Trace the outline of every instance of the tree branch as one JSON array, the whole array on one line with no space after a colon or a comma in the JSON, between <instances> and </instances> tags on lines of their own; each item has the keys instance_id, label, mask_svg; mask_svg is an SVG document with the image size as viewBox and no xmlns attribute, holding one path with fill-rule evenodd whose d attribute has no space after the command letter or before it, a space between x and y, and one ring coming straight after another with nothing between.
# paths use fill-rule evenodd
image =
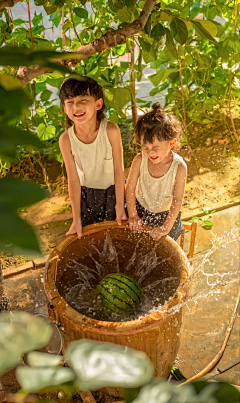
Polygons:
<instances>
[{"instance_id":1,"label":"tree branch","mask_svg":"<svg viewBox=\"0 0 240 403\"><path fill-rule=\"evenodd\" d=\"M0 10L7 7L12 7L17 3L21 1L24 1L22 0L0 0Z\"/></svg>"},{"instance_id":2,"label":"tree branch","mask_svg":"<svg viewBox=\"0 0 240 403\"><path fill-rule=\"evenodd\" d=\"M146 0L144 7L140 14L139 18L134 21L128 25L123 27L116 30L109 30L106 34L99 38L94 40L86 45L81 45L74 53L80 54L82 60L91 56L97 53L100 53L118 45L125 44L127 39L137 34L142 31L155 4L157 0ZM44 68L40 66L31 66L29 67L19 67L16 77L20 79L23 83L25 85L34 78L51 71L51 70ZM72 67L79 63L79 59L65 62L63 63L69 67Z\"/></svg>"}]
</instances>

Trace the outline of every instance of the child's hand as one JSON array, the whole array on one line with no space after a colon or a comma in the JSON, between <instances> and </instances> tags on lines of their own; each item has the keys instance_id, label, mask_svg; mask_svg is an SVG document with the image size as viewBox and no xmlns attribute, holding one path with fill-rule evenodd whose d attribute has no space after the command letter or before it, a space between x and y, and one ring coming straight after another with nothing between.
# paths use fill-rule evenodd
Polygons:
<instances>
[{"instance_id":1,"label":"child's hand","mask_svg":"<svg viewBox=\"0 0 240 403\"><path fill-rule=\"evenodd\" d=\"M161 227L152 228L154 229L150 230L149 234L154 240L158 240L162 237L168 235L169 231L170 231L169 228L165 228L164 226L159 226Z\"/></svg>"},{"instance_id":2,"label":"child's hand","mask_svg":"<svg viewBox=\"0 0 240 403\"><path fill-rule=\"evenodd\" d=\"M118 224L118 225L122 225L122 220L127 220L127 219L124 207L118 207L117 204L115 208L116 212L116 220Z\"/></svg>"},{"instance_id":3,"label":"child's hand","mask_svg":"<svg viewBox=\"0 0 240 403\"><path fill-rule=\"evenodd\" d=\"M131 231L140 231L142 230L142 226L144 225L143 221L141 220L139 216L134 216L129 218L129 227Z\"/></svg>"},{"instance_id":4,"label":"child's hand","mask_svg":"<svg viewBox=\"0 0 240 403\"><path fill-rule=\"evenodd\" d=\"M73 221L73 222L70 228L69 227L69 231L66 234L66 236L71 235L76 233L79 239L82 237L82 226L81 222L76 223L76 222Z\"/></svg>"}]
</instances>

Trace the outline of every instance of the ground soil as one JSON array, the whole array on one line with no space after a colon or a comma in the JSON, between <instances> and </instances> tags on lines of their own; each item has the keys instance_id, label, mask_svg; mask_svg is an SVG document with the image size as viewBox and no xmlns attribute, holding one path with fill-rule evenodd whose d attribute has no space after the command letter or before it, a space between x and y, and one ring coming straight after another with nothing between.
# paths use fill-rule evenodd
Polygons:
<instances>
[{"instance_id":1,"label":"ground soil","mask_svg":"<svg viewBox=\"0 0 240 403\"><path fill-rule=\"evenodd\" d=\"M190 150L185 147L179 153L184 159L188 167L188 173L184 199L182 209L182 215L183 219L201 213L202 209L207 208L214 209L224 205L228 205L239 200L239 142L233 141L231 136L224 132L216 136L214 131L213 137L206 138L206 135L201 138L201 148L200 146ZM52 250L64 237L71 223L72 214L71 210L70 201L67 191L67 180L64 174L63 168L56 161L46 166L53 197L44 200L32 206L21 213L22 218L26 219L34 227L39 239L40 246L44 254L49 254ZM31 258L19 256L7 256L0 253L3 269L11 266L15 266L23 263ZM125 160L125 175L128 175L129 169L134 153L130 150L126 150L124 158ZM130 131L124 138L125 145L129 140ZM19 166L15 168L14 173L18 176L20 172ZM39 169L38 168L38 181L42 182ZM192 140L197 132L195 127L192 134ZM21 170L25 166L21 161ZM29 176L25 179L32 179Z\"/></svg>"}]
</instances>

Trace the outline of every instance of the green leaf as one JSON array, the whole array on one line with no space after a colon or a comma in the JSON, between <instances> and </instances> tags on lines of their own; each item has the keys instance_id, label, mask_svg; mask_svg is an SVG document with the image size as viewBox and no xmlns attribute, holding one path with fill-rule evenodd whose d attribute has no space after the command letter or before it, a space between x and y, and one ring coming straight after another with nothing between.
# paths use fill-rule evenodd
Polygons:
<instances>
[{"instance_id":1,"label":"green leaf","mask_svg":"<svg viewBox=\"0 0 240 403\"><path fill-rule=\"evenodd\" d=\"M56 128L54 126L50 126L46 127L44 123L41 123L37 128L37 133L41 141L46 141L54 137L55 136Z\"/></svg>"},{"instance_id":2,"label":"green leaf","mask_svg":"<svg viewBox=\"0 0 240 403\"><path fill-rule=\"evenodd\" d=\"M27 362L30 366L35 367L55 366L57 366L61 363L63 362L63 356L40 352L36 351L31 351L33 352L28 353L27 358Z\"/></svg>"},{"instance_id":3,"label":"green leaf","mask_svg":"<svg viewBox=\"0 0 240 403\"><path fill-rule=\"evenodd\" d=\"M132 14L132 9L127 8L129 7L124 6L124 7L118 10L117 12L117 16L121 22L129 22L131 20Z\"/></svg>"},{"instance_id":4,"label":"green leaf","mask_svg":"<svg viewBox=\"0 0 240 403\"><path fill-rule=\"evenodd\" d=\"M199 35L203 38L214 42L214 39L210 33L209 33L207 29L205 29L201 22L194 20L193 19L192 24L196 31L198 35Z\"/></svg>"},{"instance_id":5,"label":"green leaf","mask_svg":"<svg viewBox=\"0 0 240 403\"><path fill-rule=\"evenodd\" d=\"M5 101L1 102L0 111L0 122L6 123L8 121L12 120L18 116L23 113L23 111L27 108L32 104L32 100L31 99L23 89L19 89L5 90L1 85L0 88L0 99ZM7 85L10 86L9 82Z\"/></svg>"},{"instance_id":6,"label":"green leaf","mask_svg":"<svg viewBox=\"0 0 240 403\"><path fill-rule=\"evenodd\" d=\"M169 29L167 28L165 28L166 38L166 46L171 53L174 58L177 59L178 59L178 57L176 47L171 33Z\"/></svg>"},{"instance_id":7,"label":"green leaf","mask_svg":"<svg viewBox=\"0 0 240 403\"><path fill-rule=\"evenodd\" d=\"M118 114L116 113L114 113L110 115L108 119L108 121L118 124L119 120Z\"/></svg>"},{"instance_id":8,"label":"green leaf","mask_svg":"<svg viewBox=\"0 0 240 403\"><path fill-rule=\"evenodd\" d=\"M17 155L17 146L30 146L39 149L43 149L44 145L39 139L38 137L27 131L20 130L13 127L2 124L0 126L0 156L12 161L16 159Z\"/></svg>"},{"instance_id":9,"label":"green leaf","mask_svg":"<svg viewBox=\"0 0 240 403\"><path fill-rule=\"evenodd\" d=\"M199 20L195 22L199 22L202 26L213 38L217 36L218 31L218 27L214 22L206 20Z\"/></svg>"},{"instance_id":10,"label":"green leaf","mask_svg":"<svg viewBox=\"0 0 240 403\"><path fill-rule=\"evenodd\" d=\"M79 7L75 7L73 10L76 15L80 18L86 19L87 17L88 19L88 14L87 10Z\"/></svg>"},{"instance_id":11,"label":"green leaf","mask_svg":"<svg viewBox=\"0 0 240 403\"><path fill-rule=\"evenodd\" d=\"M16 369L16 377L20 385L23 389L29 393L36 393L43 389L51 386L55 386L63 384L75 380L75 374L70 368L60 367L53 367L35 368L25 367L21 366Z\"/></svg>"},{"instance_id":12,"label":"green leaf","mask_svg":"<svg viewBox=\"0 0 240 403\"><path fill-rule=\"evenodd\" d=\"M151 13L147 21L147 22L144 27L144 29L143 29L145 33L149 36L150 36L151 30L152 21L151 18Z\"/></svg>"},{"instance_id":13,"label":"green leaf","mask_svg":"<svg viewBox=\"0 0 240 403\"><path fill-rule=\"evenodd\" d=\"M0 180L0 204L8 206L13 209L17 210L17 209L30 206L36 203L45 198L50 197L50 193L46 190L42 188L38 185L32 182L24 181L20 179L16 178L7 177Z\"/></svg>"},{"instance_id":14,"label":"green leaf","mask_svg":"<svg viewBox=\"0 0 240 403\"><path fill-rule=\"evenodd\" d=\"M47 90L45 90L42 92L40 97L41 101L45 102L45 101L49 100L50 97L52 93L51 91L46 89Z\"/></svg>"},{"instance_id":15,"label":"green leaf","mask_svg":"<svg viewBox=\"0 0 240 403\"><path fill-rule=\"evenodd\" d=\"M182 7L181 4L174 2L170 3L172 4L165 5L165 8L163 9L173 9L177 10L181 12L182 11Z\"/></svg>"},{"instance_id":16,"label":"green leaf","mask_svg":"<svg viewBox=\"0 0 240 403\"><path fill-rule=\"evenodd\" d=\"M170 382L162 381L164 380L154 378L146 385L142 387L138 396L134 401L134 403L144 403L148 402L155 403L165 403L172 402L170 403L189 402L198 402L202 401L206 402L210 402L210 400L196 400L196 394L194 390L191 385L186 385L181 388L176 387L175 385Z\"/></svg>"},{"instance_id":17,"label":"green leaf","mask_svg":"<svg viewBox=\"0 0 240 403\"><path fill-rule=\"evenodd\" d=\"M124 0L108 0L109 7L113 12L117 13L118 11L119 10L125 6L125 4Z\"/></svg>"},{"instance_id":18,"label":"green leaf","mask_svg":"<svg viewBox=\"0 0 240 403\"><path fill-rule=\"evenodd\" d=\"M68 347L65 356L69 365L75 372L77 376L77 384L81 390L96 390L102 387L109 386L135 388L143 385L151 380L153 372L153 365L145 353L123 346L83 339L84 340L74 341Z\"/></svg>"},{"instance_id":19,"label":"green leaf","mask_svg":"<svg viewBox=\"0 0 240 403\"><path fill-rule=\"evenodd\" d=\"M151 37L154 38L155 41L159 41L160 38L166 34L165 29L162 24L158 23L152 28L151 33Z\"/></svg>"},{"instance_id":20,"label":"green leaf","mask_svg":"<svg viewBox=\"0 0 240 403\"><path fill-rule=\"evenodd\" d=\"M205 220L203 221L205 226L213 227L211 226L213 226L213 222L212 222L208 220Z\"/></svg>"},{"instance_id":21,"label":"green leaf","mask_svg":"<svg viewBox=\"0 0 240 403\"><path fill-rule=\"evenodd\" d=\"M36 316L31 315L25 312L11 311L13 312L5 312L0 314L0 326L1 330L0 335L0 373L4 373L15 367L20 361L20 357L24 354L30 351L39 349L45 346L48 342L52 334L52 327L42 319Z\"/></svg>"},{"instance_id":22,"label":"green leaf","mask_svg":"<svg viewBox=\"0 0 240 403\"><path fill-rule=\"evenodd\" d=\"M180 19L175 17L174 17L170 24L172 35L176 41L182 45L187 41L188 37L188 32L186 24Z\"/></svg>"},{"instance_id":23,"label":"green leaf","mask_svg":"<svg viewBox=\"0 0 240 403\"><path fill-rule=\"evenodd\" d=\"M147 64L151 62L156 60L157 58L157 56L153 48L149 51L151 52L147 52L144 50L142 50L142 54L144 62Z\"/></svg>"},{"instance_id":24,"label":"green leaf","mask_svg":"<svg viewBox=\"0 0 240 403\"><path fill-rule=\"evenodd\" d=\"M16 211L5 205L0 205L0 220L1 224L0 229L0 250L6 253L21 254L37 254L41 253L39 247L36 235L31 226L27 222L23 220L17 215Z\"/></svg>"}]
</instances>

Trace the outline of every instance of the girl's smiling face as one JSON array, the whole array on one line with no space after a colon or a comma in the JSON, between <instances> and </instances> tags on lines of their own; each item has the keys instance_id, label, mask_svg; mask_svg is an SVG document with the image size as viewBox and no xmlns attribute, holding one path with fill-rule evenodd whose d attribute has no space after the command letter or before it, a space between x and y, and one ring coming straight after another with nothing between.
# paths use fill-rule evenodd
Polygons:
<instances>
[{"instance_id":1,"label":"girl's smiling face","mask_svg":"<svg viewBox=\"0 0 240 403\"><path fill-rule=\"evenodd\" d=\"M173 147L177 140L175 138L171 140L163 141L159 141L156 136L155 138L154 136L153 141L152 143L147 142L145 143L143 142L143 138L142 136L141 141L142 153L149 158L150 161L154 164L160 163L162 161L169 155L170 151Z\"/></svg>"},{"instance_id":2,"label":"girl's smiling face","mask_svg":"<svg viewBox=\"0 0 240 403\"><path fill-rule=\"evenodd\" d=\"M88 95L80 95L75 97L66 99L64 103L64 110L68 117L75 123L85 123L92 119L92 118L96 116L98 110L102 109L103 102L102 98L95 100L94 96Z\"/></svg>"}]
</instances>

